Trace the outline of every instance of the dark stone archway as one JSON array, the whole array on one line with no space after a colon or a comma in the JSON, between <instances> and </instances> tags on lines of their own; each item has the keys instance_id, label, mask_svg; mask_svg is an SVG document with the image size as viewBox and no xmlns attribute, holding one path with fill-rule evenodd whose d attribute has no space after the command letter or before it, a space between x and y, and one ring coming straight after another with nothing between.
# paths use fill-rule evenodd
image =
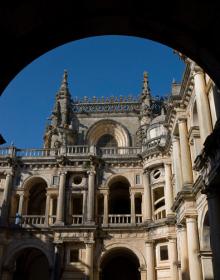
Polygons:
<instances>
[{"instance_id":1,"label":"dark stone archway","mask_svg":"<svg viewBox=\"0 0 220 280\"><path fill-rule=\"evenodd\" d=\"M27 248L25 249L24 249L16 255L14 262L14 266L15 268L12 279L15 280L39 280L37 279L45 280L49 280L50 278L50 272L49 265L48 261L46 257L39 249L33 248Z\"/></svg>"},{"instance_id":2,"label":"dark stone archway","mask_svg":"<svg viewBox=\"0 0 220 280\"><path fill-rule=\"evenodd\" d=\"M112 249L103 260L101 268L101 280L113 280L111 279L118 280L141 280L140 275L139 268L140 266L139 261L136 256L131 250L124 248L119 248L115 249Z\"/></svg>"},{"instance_id":3,"label":"dark stone archway","mask_svg":"<svg viewBox=\"0 0 220 280\"><path fill-rule=\"evenodd\" d=\"M217 1L213 2L195 0L191 1L187 0L183 0L171 2L165 1L137 1L133 0L121 1L112 0L108 1L91 1L87 0L81 1L45 1L41 0L37 1L29 0L31 1L21 1L13 3L7 2L2 3L0 11L0 33L1 37L0 54L0 92L2 92L7 85L15 76L20 71L28 64L41 55L50 50L63 44L71 41L96 35L131 35L154 40L169 46L180 51L197 62L215 81L220 87L220 44L217 39L219 31L219 20L220 6Z\"/></svg>"}]
</instances>

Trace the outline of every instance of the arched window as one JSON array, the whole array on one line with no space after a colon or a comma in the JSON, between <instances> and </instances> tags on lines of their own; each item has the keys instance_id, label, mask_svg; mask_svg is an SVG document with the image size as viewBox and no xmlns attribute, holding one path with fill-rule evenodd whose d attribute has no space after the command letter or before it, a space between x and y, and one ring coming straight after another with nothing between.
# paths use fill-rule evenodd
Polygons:
<instances>
[{"instance_id":1,"label":"arched window","mask_svg":"<svg viewBox=\"0 0 220 280\"><path fill-rule=\"evenodd\" d=\"M117 147L118 145L116 139L110 134L103 134L105 135L101 136L97 143L97 146L100 147Z\"/></svg>"}]
</instances>

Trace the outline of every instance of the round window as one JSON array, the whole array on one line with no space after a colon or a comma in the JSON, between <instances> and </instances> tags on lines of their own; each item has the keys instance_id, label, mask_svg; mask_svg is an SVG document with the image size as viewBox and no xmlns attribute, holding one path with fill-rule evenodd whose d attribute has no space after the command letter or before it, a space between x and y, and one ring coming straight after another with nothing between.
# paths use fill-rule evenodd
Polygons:
<instances>
[{"instance_id":1,"label":"round window","mask_svg":"<svg viewBox=\"0 0 220 280\"><path fill-rule=\"evenodd\" d=\"M160 170L157 170L153 171L153 177L154 179L158 179L159 178L161 174Z\"/></svg>"},{"instance_id":2,"label":"round window","mask_svg":"<svg viewBox=\"0 0 220 280\"><path fill-rule=\"evenodd\" d=\"M82 180L82 177L80 176L76 176L73 178L73 182L76 186L77 185L81 184Z\"/></svg>"}]
</instances>

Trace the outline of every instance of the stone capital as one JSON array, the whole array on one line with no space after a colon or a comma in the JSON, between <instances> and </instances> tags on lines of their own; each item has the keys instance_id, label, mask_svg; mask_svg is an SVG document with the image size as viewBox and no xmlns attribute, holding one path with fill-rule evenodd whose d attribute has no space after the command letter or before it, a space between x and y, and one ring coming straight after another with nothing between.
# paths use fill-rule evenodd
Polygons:
<instances>
[{"instance_id":1,"label":"stone capital","mask_svg":"<svg viewBox=\"0 0 220 280\"><path fill-rule=\"evenodd\" d=\"M96 173L96 171L92 170L88 170L87 173L89 176L94 176Z\"/></svg>"},{"instance_id":2,"label":"stone capital","mask_svg":"<svg viewBox=\"0 0 220 280\"><path fill-rule=\"evenodd\" d=\"M6 177L10 177L8 176L12 177L14 174L14 172L12 171L6 171L5 170L4 175L6 175Z\"/></svg>"},{"instance_id":3,"label":"stone capital","mask_svg":"<svg viewBox=\"0 0 220 280\"><path fill-rule=\"evenodd\" d=\"M187 119L187 117L185 116L182 116L178 117L178 121L177 119L178 124L182 123L186 123Z\"/></svg>"},{"instance_id":4,"label":"stone capital","mask_svg":"<svg viewBox=\"0 0 220 280\"><path fill-rule=\"evenodd\" d=\"M182 230L186 230L186 224L182 223L178 223L177 226L177 230L182 231Z\"/></svg>"},{"instance_id":5,"label":"stone capital","mask_svg":"<svg viewBox=\"0 0 220 280\"><path fill-rule=\"evenodd\" d=\"M92 241L87 241L85 242L86 248L93 248L93 247L95 243L95 242L91 240Z\"/></svg>"},{"instance_id":6,"label":"stone capital","mask_svg":"<svg viewBox=\"0 0 220 280\"><path fill-rule=\"evenodd\" d=\"M154 240L145 240L145 245L148 246L153 246L155 242Z\"/></svg>"},{"instance_id":7,"label":"stone capital","mask_svg":"<svg viewBox=\"0 0 220 280\"><path fill-rule=\"evenodd\" d=\"M145 175L149 176L150 172L150 170L148 169L144 169L143 171L143 175Z\"/></svg>"},{"instance_id":8,"label":"stone capital","mask_svg":"<svg viewBox=\"0 0 220 280\"><path fill-rule=\"evenodd\" d=\"M67 171L60 171L59 174L60 176L64 176L67 175Z\"/></svg>"}]
</instances>

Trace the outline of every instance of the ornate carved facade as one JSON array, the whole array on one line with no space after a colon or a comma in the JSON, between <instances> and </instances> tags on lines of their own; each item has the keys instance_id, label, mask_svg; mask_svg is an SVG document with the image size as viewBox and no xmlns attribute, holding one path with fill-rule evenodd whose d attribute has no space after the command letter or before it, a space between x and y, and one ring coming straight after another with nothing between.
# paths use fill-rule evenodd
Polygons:
<instances>
[{"instance_id":1,"label":"ornate carved facade","mask_svg":"<svg viewBox=\"0 0 220 280\"><path fill-rule=\"evenodd\" d=\"M208 207L205 194L203 194L204 182L202 175L198 174L200 154L206 137L211 133L218 117L219 98L216 87L210 79L194 62L187 60L185 73L181 84L173 83L171 96L161 99L152 96L148 83L148 74L144 73L143 89L139 97L85 98L81 100L72 99L68 89L67 76L65 72L44 137L44 149L20 149L15 146L0 148L0 200L1 206L0 271L1 279L84 279L105 280L109 279L156 280L192 280L213 279L212 264L212 254L210 249ZM196 157L197 169L193 169Z\"/></svg>"}]
</instances>

